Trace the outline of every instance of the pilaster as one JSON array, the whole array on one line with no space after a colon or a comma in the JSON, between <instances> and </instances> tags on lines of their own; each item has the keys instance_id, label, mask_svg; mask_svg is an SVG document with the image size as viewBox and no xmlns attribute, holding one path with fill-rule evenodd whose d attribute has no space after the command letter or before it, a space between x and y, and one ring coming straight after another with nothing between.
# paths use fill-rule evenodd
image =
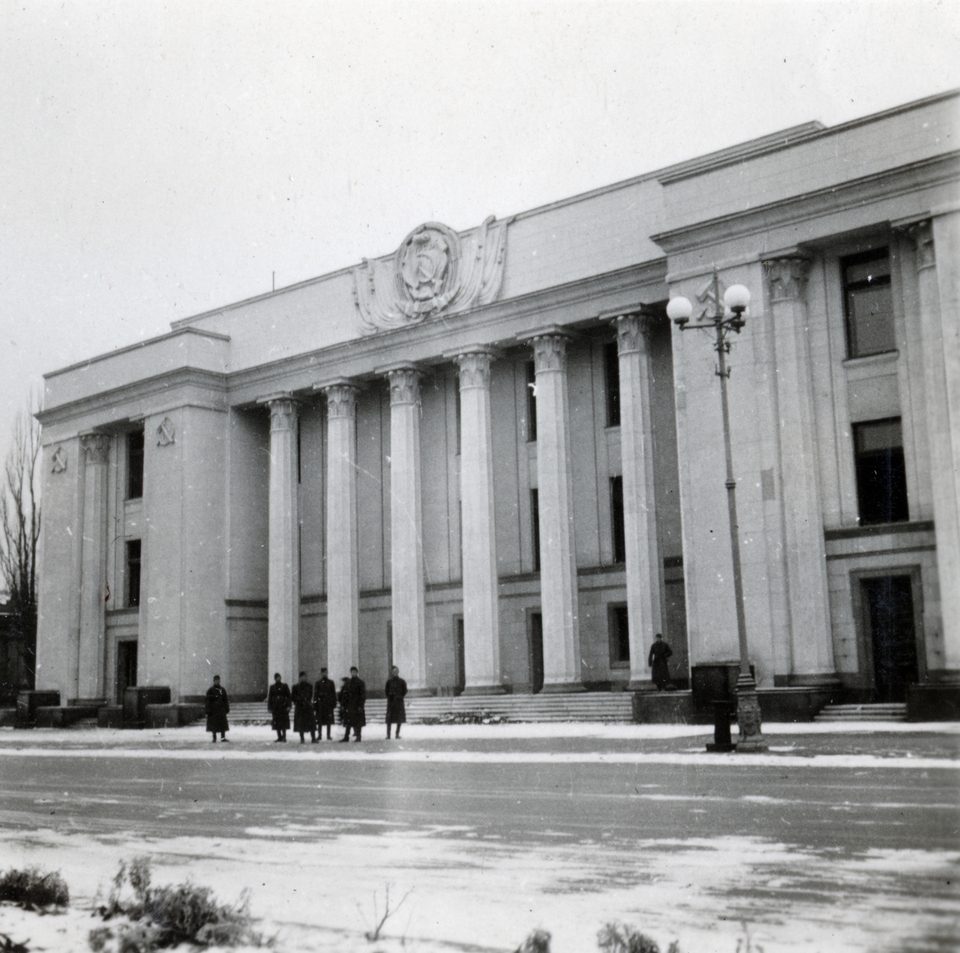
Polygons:
<instances>
[{"instance_id":1,"label":"pilaster","mask_svg":"<svg viewBox=\"0 0 960 953\"><path fill-rule=\"evenodd\" d=\"M960 253L960 213L954 212L918 223L906 231L916 245L921 328L935 534L943 639L943 671L929 671L932 679L960 679L960 313L957 284L960 280L960 270L956 258Z\"/></svg>"},{"instance_id":2,"label":"pilaster","mask_svg":"<svg viewBox=\"0 0 960 953\"><path fill-rule=\"evenodd\" d=\"M543 630L544 692L582 691L580 652L578 594L572 489L572 472L567 377L567 335L551 329L528 338L534 352L537 419L537 460L541 562L541 607Z\"/></svg>"},{"instance_id":3,"label":"pilaster","mask_svg":"<svg viewBox=\"0 0 960 953\"><path fill-rule=\"evenodd\" d=\"M106 543L107 523L107 484L110 437L104 434L88 434L80 437L84 461L83 501L80 596L80 618L77 691L80 699L104 698L105 609L108 596L107 579L107 547Z\"/></svg>"},{"instance_id":4,"label":"pilaster","mask_svg":"<svg viewBox=\"0 0 960 953\"><path fill-rule=\"evenodd\" d=\"M359 666L359 560L357 506L356 409L358 388L347 381L339 381L323 388L327 403L327 532L326 561L327 583L327 664L331 677L337 680L349 672L350 666Z\"/></svg>"},{"instance_id":5,"label":"pilaster","mask_svg":"<svg viewBox=\"0 0 960 953\"><path fill-rule=\"evenodd\" d=\"M408 363L383 369L390 382L391 412L390 474L391 488L391 563L393 659L411 690L423 692L427 687L425 623L425 586L423 562L420 439L419 369Z\"/></svg>"},{"instance_id":6,"label":"pilaster","mask_svg":"<svg viewBox=\"0 0 960 953\"><path fill-rule=\"evenodd\" d=\"M617 333L620 391L620 437L622 462L623 506L630 657L630 690L653 688L646 661L656 633L662 631L661 556L657 528L651 421L650 368L647 340L646 318L638 313L617 316L613 323Z\"/></svg>"},{"instance_id":7,"label":"pilaster","mask_svg":"<svg viewBox=\"0 0 960 953\"><path fill-rule=\"evenodd\" d=\"M465 693L487 693L501 690L497 567L490 397L490 367L493 354L489 350L475 349L457 355L460 384L461 442L460 478L461 482L464 634Z\"/></svg>"},{"instance_id":8,"label":"pilaster","mask_svg":"<svg viewBox=\"0 0 960 953\"><path fill-rule=\"evenodd\" d=\"M810 261L797 255L764 260L777 371L776 386L779 432L783 556L786 570L789 630L792 668L788 675L792 683L809 684L836 679L829 611L829 595L819 474L806 297Z\"/></svg>"},{"instance_id":9,"label":"pilaster","mask_svg":"<svg viewBox=\"0 0 960 953\"><path fill-rule=\"evenodd\" d=\"M280 672L285 681L296 680L299 668L299 627L300 605L298 468L297 450L298 404L290 395L279 395L265 400L270 412L269 531L268 610L268 684L272 681L273 673Z\"/></svg>"}]
</instances>

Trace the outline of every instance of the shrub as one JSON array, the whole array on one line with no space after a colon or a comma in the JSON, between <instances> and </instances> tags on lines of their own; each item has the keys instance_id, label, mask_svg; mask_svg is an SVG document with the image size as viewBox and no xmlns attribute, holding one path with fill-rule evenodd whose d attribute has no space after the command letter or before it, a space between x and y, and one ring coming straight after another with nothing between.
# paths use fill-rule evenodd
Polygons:
<instances>
[{"instance_id":1,"label":"shrub","mask_svg":"<svg viewBox=\"0 0 960 953\"><path fill-rule=\"evenodd\" d=\"M655 941L639 931L631 925L614 922L606 924L599 932L597 940L599 948L606 953L660 953L659 946ZM672 944L671 951L675 950L675 944Z\"/></svg>"},{"instance_id":2,"label":"shrub","mask_svg":"<svg viewBox=\"0 0 960 953\"><path fill-rule=\"evenodd\" d=\"M53 906L67 906L69 902L69 891L66 883L58 872L45 873L37 868L29 868L22 870L10 869L0 877L0 901L7 901L29 909Z\"/></svg>"},{"instance_id":3,"label":"shrub","mask_svg":"<svg viewBox=\"0 0 960 953\"><path fill-rule=\"evenodd\" d=\"M524 942L514 953L550 953L550 946L551 934L547 931L537 929L530 933Z\"/></svg>"},{"instance_id":4,"label":"shrub","mask_svg":"<svg viewBox=\"0 0 960 953\"><path fill-rule=\"evenodd\" d=\"M121 862L106 904L99 907L99 913L106 920L121 916L125 920L112 929L101 927L90 932L87 941L94 953L113 949L118 953L149 953L153 950L174 947L185 942L203 946L263 945L262 937L252 929L247 893L243 894L239 903L233 906L218 903L210 888L197 886L189 882L175 886L151 887L149 858L137 856L129 866ZM132 898L124 898L124 887L129 882Z\"/></svg>"}]
</instances>

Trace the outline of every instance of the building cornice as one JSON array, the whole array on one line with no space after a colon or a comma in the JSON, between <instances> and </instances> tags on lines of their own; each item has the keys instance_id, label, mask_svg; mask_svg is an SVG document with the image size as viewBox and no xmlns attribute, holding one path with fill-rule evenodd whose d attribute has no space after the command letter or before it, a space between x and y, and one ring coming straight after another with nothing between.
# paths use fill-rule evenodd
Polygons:
<instances>
[{"instance_id":1,"label":"building cornice","mask_svg":"<svg viewBox=\"0 0 960 953\"><path fill-rule=\"evenodd\" d=\"M946 183L960 181L960 150L890 170L859 178L828 187L775 201L761 206L655 234L650 238L669 255L676 255L696 248L727 242L732 240L872 204Z\"/></svg>"}]
</instances>

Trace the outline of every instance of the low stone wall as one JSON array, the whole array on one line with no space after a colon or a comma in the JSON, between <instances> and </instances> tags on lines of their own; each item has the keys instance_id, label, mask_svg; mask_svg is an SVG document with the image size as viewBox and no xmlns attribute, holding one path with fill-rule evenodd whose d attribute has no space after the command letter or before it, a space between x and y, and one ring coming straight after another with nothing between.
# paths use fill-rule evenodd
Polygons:
<instances>
[{"instance_id":1,"label":"low stone wall","mask_svg":"<svg viewBox=\"0 0 960 953\"><path fill-rule=\"evenodd\" d=\"M960 721L960 685L938 684L916 684L907 687L907 720L911 722L936 721Z\"/></svg>"},{"instance_id":2,"label":"low stone wall","mask_svg":"<svg viewBox=\"0 0 960 953\"><path fill-rule=\"evenodd\" d=\"M180 727L194 723L204 716L204 706L197 704L149 704L145 706L145 728L157 728Z\"/></svg>"}]
</instances>

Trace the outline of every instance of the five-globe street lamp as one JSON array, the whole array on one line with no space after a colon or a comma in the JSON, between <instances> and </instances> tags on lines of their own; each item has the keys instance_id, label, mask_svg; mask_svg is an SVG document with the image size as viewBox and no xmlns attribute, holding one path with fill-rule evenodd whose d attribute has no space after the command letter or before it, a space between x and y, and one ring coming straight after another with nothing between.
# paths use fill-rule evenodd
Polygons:
<instances>
[{"instance_id":1,"label":"five-globe street lamp","mask_svg":"<svg viewBox=\"0 0 960 953\"><path fill-rule=\"evenodd\" d=\"M761 732L761 717L756 684L750 665L744 606L736 499L736 483L733 472L727 386L730 371L725 359L731 348L730 333L739 334L746 323L744 316L750 301L750 292L744 285L736 284L728 287L721 300L719 277L715 271L713 278L713 296L715 311L713 315L702 314L695 323L690 323L694 307L688 298L680 296L669 300L666 314L680 330L711 330L715 336L714 350L718 353L718 365L715 372L720 381L723 433L726 468L726 481L740 658L740 669L736 687L739 740L736 746L737 751L764 751L768 746Z\"/></svg>"}]
</instances>

